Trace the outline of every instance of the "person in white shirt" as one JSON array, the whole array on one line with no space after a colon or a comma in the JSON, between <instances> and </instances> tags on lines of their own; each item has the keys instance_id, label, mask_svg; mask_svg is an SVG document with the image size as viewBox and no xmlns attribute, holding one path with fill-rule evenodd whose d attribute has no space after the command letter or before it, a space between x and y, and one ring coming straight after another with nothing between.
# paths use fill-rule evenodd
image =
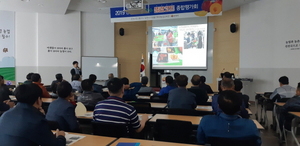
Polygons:
<instances>
[{"instance_id":1,"label":"person in white shirt","mask_svg":"<svg viewBox=\"0 0 300 146\"><path fill-rule=\"evenodd\" d=\"M72 88L79 92L80 94L82 92L81 83L81 78L79 74L75 74L72 79L74 80L71 82L71 84Z\"/></svg>"},{"instance_id":2,"label":"person in white shirt","mask_svg":"<svg viewBox=\"0 0 300 146\"><path fill-rule=\"evenodd\" d=\"M293 98L291 97L295 96L296 90L297 89L289 85L289 80L287 76L283 76L279 78L279 81L280 87L276 88L272 94L270 95L270 99L275 102L276 101L279 99L284 98Z\"/></svg>"}]
</instances>

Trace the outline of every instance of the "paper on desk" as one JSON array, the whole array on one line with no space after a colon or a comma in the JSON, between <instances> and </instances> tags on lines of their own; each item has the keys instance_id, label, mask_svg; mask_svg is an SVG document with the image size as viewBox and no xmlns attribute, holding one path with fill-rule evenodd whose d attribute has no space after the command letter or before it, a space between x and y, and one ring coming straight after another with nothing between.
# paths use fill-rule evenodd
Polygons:
<instances>
[{"instance_id":1,"label":"paper on desk","mask_svg":"<svg viewBox=\"0 0 300 146\"><path fill-rule=\"evenodd\" d=\"M66 141L66 146L69 146L84 138L85 136L71 134L67 134L65 135Z\"/></svg>"},{"instance_id":2,"label":"paper on desk","mask_svg":"<svg viewBox=\"0 0 300 146\"><path fill-rule=\"evenodd\" d=\"M197 106L197 109L212 109L212 107L210 106Z\"/></svg>"},{"instance_id":3,"label":"paper on desk","mask_svg":"<svg viewBox=\"0 0 300 146\"><path fill-rule=\"evenodd\" d=\"M84 114L83 117L93 117L93 113L91 112Z\"/></svg>"}]
</instances>

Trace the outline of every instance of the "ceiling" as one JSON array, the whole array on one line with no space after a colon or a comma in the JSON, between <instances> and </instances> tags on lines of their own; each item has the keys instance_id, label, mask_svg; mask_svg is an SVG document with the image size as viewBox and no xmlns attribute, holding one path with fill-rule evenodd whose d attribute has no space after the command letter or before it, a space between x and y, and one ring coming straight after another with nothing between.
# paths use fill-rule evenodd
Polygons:
<instances>
[{"instance_id":1,"label":"ceiling","mask_svg":"<svg viewBox=\"0 0 300 146\"><path fill-rule=\"evenodd\" d=\"M65 14L67 10L71 10L87 12L98 13L109 14L109 8L114 7L122 7L123 5L123 0L106 0L106 3L99 2L99 0L0 0L0 10L13 11L27 12L48 13L61 14ZM244 4L252 2L258 0L223 0L223 11L226 11L240 6ZM189 0L147 0L150 4L161 3L175 2L186 1L191 1Z\"/></svg>"}]
</instances>

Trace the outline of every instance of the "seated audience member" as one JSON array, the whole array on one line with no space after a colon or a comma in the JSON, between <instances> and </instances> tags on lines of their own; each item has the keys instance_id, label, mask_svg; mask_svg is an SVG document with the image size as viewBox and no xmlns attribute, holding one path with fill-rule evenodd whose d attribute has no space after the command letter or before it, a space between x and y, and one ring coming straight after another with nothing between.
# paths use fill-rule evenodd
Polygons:
<instances>
[{"instance_id":1,"label":"seated audience member","mask_svg":"<svg viewBox=\"0 0 300 146\"><path fill-rule=\"evenodd\" d=\"M35 73L28 73L26 77L27 80L26 81L25 80L23 84L31 84L32 83L31 76Z\"/></svg>"},{"instance_id":2,"label":"seated audience member","mask_svg":"<svg viewBox=\"0 0 300 146\"><path fill-rule=\"evenodd\" d=\"M122 80L117 78L114 78L109 81L107 85L109 92L110 97L109 97L105 100L98 102L98 103L95 108L94 113L94 121L106 123L117 124L128 124L129 127L137 132L141 132L143 129L147 120L148 120L148 117L144 115L143 114L142 119L140 122L136 111L133 106L130 105L125 102L122 97L123 97L124 93L124 89Z\"/></svg>"},{"instance_id":3,"label":"seated audience member","mask_svg":"<svg viewBox=\"0 0 300 146\"><path fill-rule=\"evenodd\" d=\"M65 133L62 131L57 131L55 136L52 132L44 115L44 111L42 109L42 101L41 99L42 91L37 84L25 84L17 87L15 91L15 95L18 101L16 107L4 113L0 119L0 130L1 128L0 137L0 145L7 146L30 146L34 145L35 146L39 145L46 146L65 146L66 144Z\"/></svg>"},{"instance_id":4,"label":"seated audience member","mask_svg":"<svg viewBox=\"0 0 300 146\"><path fill-rule=\"evenodd\" d=\"M218 81L218 89L220 93L222 90L221 85L221 81L224 79L232 79L232 75L228 72L224 72L226 73L223 73L222 80L220 81Z\"/></svg>"},{"instance_id":5,"label":"seated audience member","mask_svg":"<svg viewBox=\"0 0 300 146\"><path fill-rule=\"evenodd\" d=\"M285 105L281 108L280 114L279 118L280 116L279 124L280 122L280 129L282 130L284 122L285 124L285 128L290 130L291 128L291 122L294 117L293 115L287 113L290 111L298 111L299 113L300 109L300 84L299 82L297 87L296 94L293 98L292 98L287 101Z\"/></svg>"},{"instance_id":6,"label":"seated audience member","mask_svg":"<svg viewBox=\"0 0 300 146\"><path fill-rule=\"evenodd\" d=\"M243 87L243 84L241 80L236 80L238 79L234 80L234 85L235 85L234 89L237 93L240 98L242 99L246 109L247 108L249 107L249 96L245 94L244 95L241 91Z\"/></svg>"},{"instance_id":7,"label":"seated audience member","mask_svg":"<svg viewBox=\"0 0 300 146\"><path fill-rule=\"evenodd\" d=\"M167 85L167 86L162 88L159 93L159 94L157 95L162 96L166 94L169 94L169 91L178 88L170 85L173 83L173 77L171 76L167 76L165 79L165 81Z\"/></svg>"},{"instance_id":8,"label":"seated audience member","mask_svg":"<svg viewBox=\"0 0 300 146\"><path fill-rule=\"evenodd\" d=\"M77 118L75 114L75 108L76 102L74 105L74 96L72 92L72 86L67 82L62 82L57 86L58 99L57 99L50 103L47 114L46 115L46 119L50 121L54 121L58 122L59 125L62 130L71 132L75 132L79 131L79 125L77 122Z\"/></svg>"},{"instance_id":9,"label":"seated audience member","mask_svg":"<svg viewBox=\"0 0 300 146\"><path fill-rule=\"evenodd\" d=\"M103 85L99 85L95 83L97 79L97 76L93 74L90 74L89 77L89 81L90 79L93 83L92 88L93 86L93 92L100 93L102 94L103 93L102 86Z\"/></svg>"},{"instance_id":10,"label":"seated audience member","mask_svg":"<svg viewBox=\"0 0 300 146\"><path fill-rule=\"evenodd\" d=\"M50 94L48 92L44 86L45 85L41 83L42 79L41 81L41 77L38 73L34 73L31 77L33 83L38 85L42 90L42 96L40 97L47 98L51 98Z\"/></svg>"},{"instance_id":11,"label":"seated audience member","mask_svg":"<svg viewBox=\"0 0 300 146\"><path fill-rule=\"evenodd\" d=\"M276 101L279 99L284 98L290 98L294 96L296 91L297 90L293 87L289 85L289 81L288 77L284 76L283 76L279 78L279 81L280 87L276 88L272 94L270 95L270 99L275 102Z\"/></svg>"},{"instance_id":12,"label":"seated audience member","mask_svg":"<svg viewBox=\"0 0 300 146\"><path fill-rule=\"evenodd\" d=\"M152 94L150 93L155 94L156 94L153 89L152 87L147 87L148 81L148 77L147 76L143 76L141 79L142 86L138 92L138 94L148 93Z\"/></svg>"},{"instance_id":13,"label":"seated audience member","mask_svg":"<svg viewBox=\"0 0 300 146\"><path fill-rule=\"evenodd\" d=\"M4 82L4 78L1 74L0 76L0 100L1 104L3 102L7 102L5 101L10 100L9 96L11 93L11 92L8 87Z\"/></svg>"},{"instance_id":14,"label":"seated audience member","mask_svg":"<svg viewBox=\"0 0 300 146\"><path fill-rule=\"evenodd\" d=\"M3 102L0 102L0 117L2 114L3 113L11 108L13 108L15 105L15 103L10 101L11 100L7 100Z\"/></svg>"},{"instance_id":15,"label":"seated audience member","mask_svg":"<svg viewBox=\"0 0 300 146\"><path fill-rule=\"evenodd\" d=\"M50 88L51 88L53 93L57 94L56 90L58 85L63 81L63 77L62 74L59 73L55 75L56 79L57 80L52 81Z\"/></svg>"},{"instance_id":16,"label":"seated audience member","mask_svg":"<svg viewBox=\"0 0 300 146\"><path fill-rule=\"evenodd\" d=\"M174 108L191 109L195 109L197 105L196 102L196 95L193 93L189 92L186 88L186 87L188 83L188 77L184 75L180 75L176 78L176 82L178 86L178 88L171 90L169 93L167 106L169 107L167 108Z\"/></svg>"},{"instance_id":17,"label":"seated audience member","mask_svg":"<svg viewBox=\"0 0 300 146\"><path fill-rule=\"evenodd\" d=\"M95 107L95 106L99 101L104 100L104 99L101 93L97 93L93 92L93 84L94 82L89 79L86 79L81 82L81 86L83 90L83 93L77 98L77 102L81 102L86 106L88 110L91 109L93 110Z\"/></svg>"},{"instance_id":18,"label":"seated audience member","mask_svg":"<svg viewBox=\"0 0 300 146\"><path fill-rule=\"evenodd\" d=\"M178 87L176 82L176 78L180 75L178 72L174 73L173 77L174 75L174 79L171 85L172 86L176 88Z\"/></svg>"},{"instance_id":19,"label":"seated audience member","mask_svg":"<svg viewBox=\"0 0 300 146\"><path fill-rule=\"evenodd\" d=\"M226 78L228 79L223 79L221 83L222 92L223 91L229 90L234 91L234 87L235 89L234 83L232 79L230 79ZM213 112L215 112L217 114L223 113L221 112L223 111L219 108L218 103L218 99L219 95L214 95L212 98L212 104ZM241 106L241 111L239 113L241 117L245 118L249 118L249 116L248 112L245 108L245 106L243 102Z\"/></svg>"},{"instance_id":20,"label":"seated audience member","mask_svg":"<svg viewBox=\"0 0 300 146\"><path fill-rule=\"evenodd\" d=\"M107 84L110 80L110 79L114 78L114 77L113 73L109 73L111 74L108 74L108 81L107 79L104 86L107 86Z\"/></svg>"},{"instance_id":21,"label":"seated audience member","mask_svg":"<svg viewBox=\"0 0 300 146\"><path fill-rule=\"evenodd\" d=\"M128 78L125 77L121 79L124 85L124 92L123 99L126 101L136 101L137 99L136 95L137 93L140 89L142 85L142 84L137 82L133 83L132 82L129 86L129 82Z\"/></svg>"},{"instance_id":22,"label":"seated audience member","mask_svg":"<svg viewBox=\"0 0 300 146\"><path fill-rule=\"evenodd\" d=\"M201 105L206 104L208 99L208 94L207 96L206 90L203 89L199 87L200 81L200 76L198 75L194 75L191 80L191 81L193 85L192 87L187 90L195 94L196 96L196 100L195 98L197 105Z\"/></svg>"},{"instance_id":23,"label":"seated audience member","mask_svg":"<svg viewBox=\"0 0 300 146\"><path fill-rule=\"evenodd\" d=\"M257 141L257 145L261 145L260 133L255 124L252 120L246 119L241 118L237 113L240 109L242 101L234 91L227 90L220 93L218 100L218 104L221 109L223 113L216 115L208 115L203 117L198 127L197 134L197 143L203 145L210 142L207 140L211 137L223 138L236 139L253 139Z\"/></svg>"},{"instance_id":24,"label":"seated audience member","mask_svg":"<svg viewBox=\"0 0 300 146\"><path fill-rule=\"evenodd\" d=\"M205 90L207 93L208 94L213 94L214 93L209 85L205 84L206 80L206 77L204 76L200 76L200 82L199 86L200 88Z\"/></svg>"},{"instance_id":25,"label":"seated audience member","mask_svg":"<svg viewBox=\"0 0 300 146\"><path fill-rule=\"evenodd\" d=\"M73 77L73 81L71 83L72 89L76 90L77 91L80 93L82 92L81 83L81 78L79 74L75 74Z\"/></svg>"}]
</instances>

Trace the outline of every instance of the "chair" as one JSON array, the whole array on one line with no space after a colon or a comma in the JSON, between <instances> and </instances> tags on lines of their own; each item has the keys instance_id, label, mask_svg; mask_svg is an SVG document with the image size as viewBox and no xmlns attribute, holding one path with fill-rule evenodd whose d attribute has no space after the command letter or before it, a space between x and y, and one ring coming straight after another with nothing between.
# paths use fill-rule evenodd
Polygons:
<instances>
[{"instance_id":1,"label":"chair","mask_svg":"<svg viewBox=\"0 0 300 146\"><path fill-rule=\"evenodd\" d=\"M44 86L48 92L52 92L52 90L50 86L51 85L46 85Z\"/></svg>"},{"instance_id":2,"label":"chair","mask_svg":"<svg viewBox=\"0 0 300 146\"><path fill-rule=\"evenodd\" d=\"M50 120L47 121L50 128L52 130L60 129L59 123L55 121L48 121Z\"/></svg>"},{"instance_id":3,"label":"chair","mask_svg":"<svg viewBox=\"0 0 300 146\"><path fill-rule=\"evenodd\" d=\"M209 137L208 139L208 143L212 144L210 145L213 146L257 146L257 142L258 138L256 137L252 137L240 139L227 138L217 137Z\"/></svg>"},{"instance_id":4,"label":"chair","mask_svg":"<svg viewBox=\"0 0 300 146\"><path fill-rule=\"evenodd\" d=\"M284 138L286 142L286 145L288 145L287 140L286 132L290 132L293 138L297 145L298 146L300 146L299 142L295 135L297 132L298 124L299 126L300 122L299 118L294 118L291 123L291 128L290 130L285 128L285 124L283 124L283 132Z\"/></svg>"},{"instance_id":5,"label":"chair","mask_svg":"<svg viewBox=\"0 0 300 146\"><path fill-rule=\"evenodd\" d=\"M128 126L124 124L117 124L105 123L92 121L93 134L96 135L102 136L117 137L117 138L122 137L129 137L129 133Z\"/></svg>"},{"instance_id":6,"label":"chair","mask_svg":"<svg viewBox=\"0 0 300 146\"><path fill-rule=\"evenodd\" d=\"M127 103L131 105L136 109L137 113L151 113L151 104L149 103L135 102L130 102L132 103Z\"/></svg>"},{"instance_id":7,"label":"chair","mask_svg":"<svg viewBox=\"0 0 300 146\"><path fill-rule=\"evenodd\" d=\"M160 141L176 142L181 143L189 143L190 140L191 142L192 128L192 123L188 121L170 120L161 119L157 119L155 124L154 127L154 139Z\"/></svg>"}]
</instances>

